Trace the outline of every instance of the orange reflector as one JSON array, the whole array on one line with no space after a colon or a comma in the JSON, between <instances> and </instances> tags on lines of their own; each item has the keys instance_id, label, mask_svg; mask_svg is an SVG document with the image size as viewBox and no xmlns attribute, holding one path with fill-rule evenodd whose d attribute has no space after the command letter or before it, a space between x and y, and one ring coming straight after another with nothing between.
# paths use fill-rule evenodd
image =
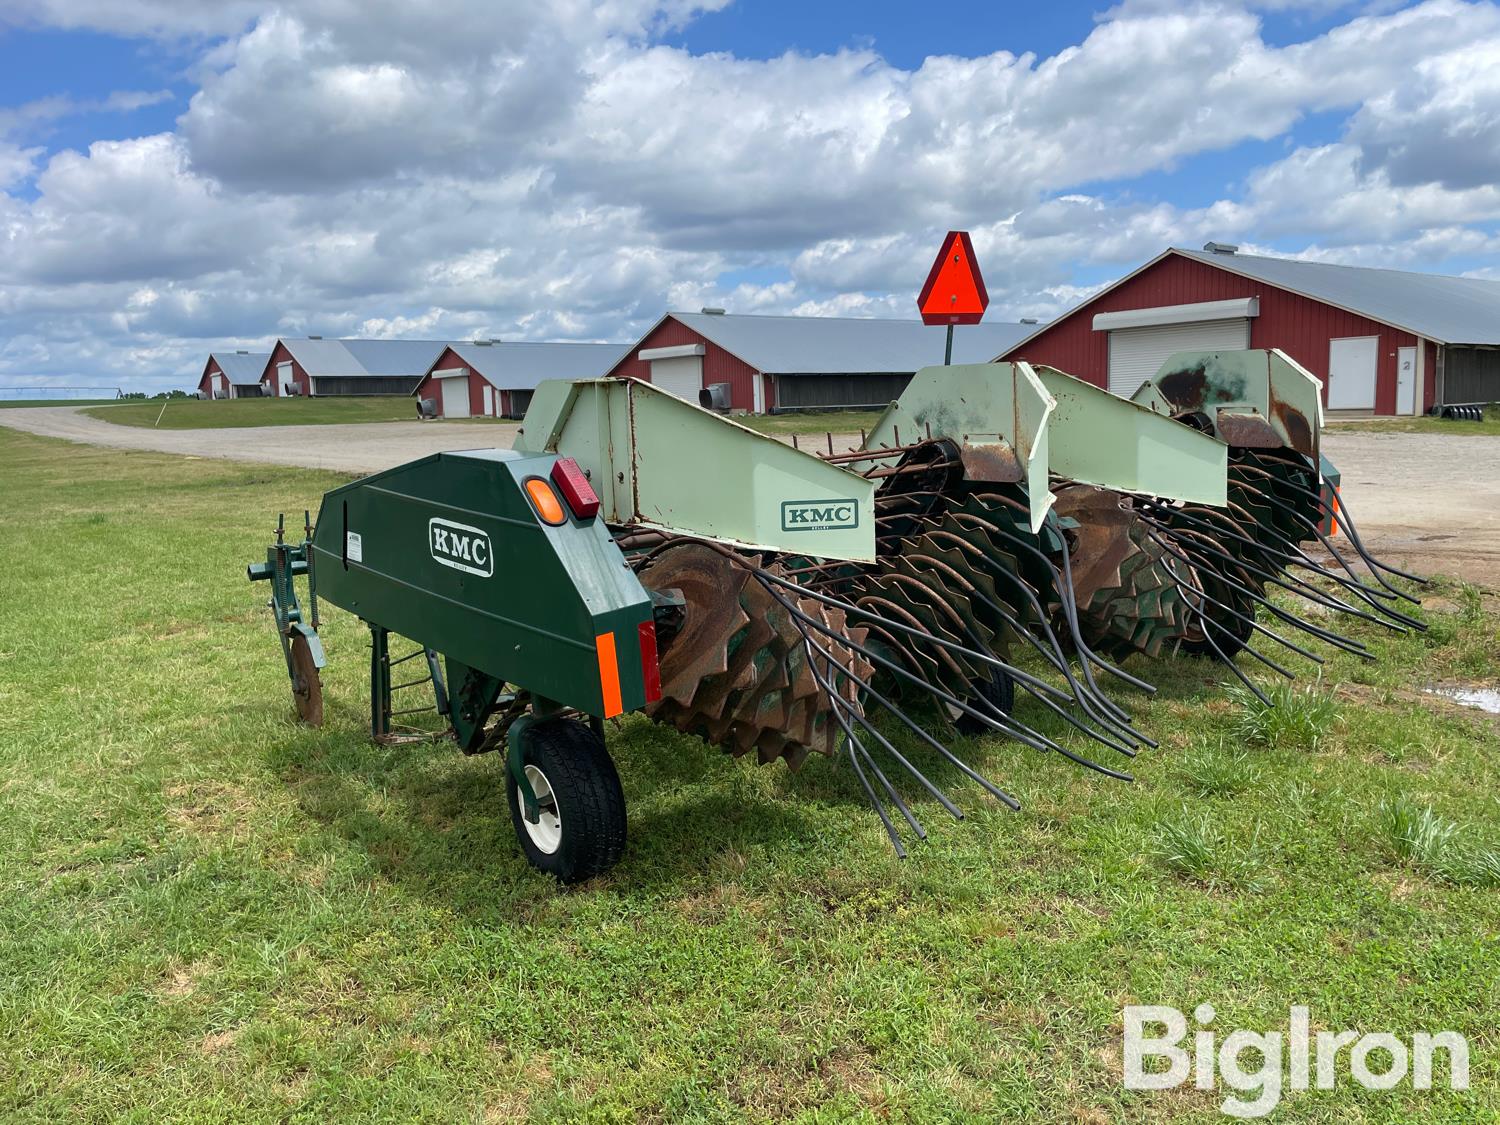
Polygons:
<instances>
[{"instance_id":1,"label":"orange reflector","mask_svg":"<svg viewBox=\"0 0 1500 1125\"><path fill-rule=\"evenodd\" d=\"M534 507L542 521L550 525L560 525L567 520L559 499L549 483L541 477L532 477L525 481L525 489Z\"/></svg>"},{"instance_id":2,"label":"orange reflector","mask_svg":"<svg viewBox=\"0 0 1500 1125\"><path fill-rule=\"evenodd\" d=\"M596 647L604 712L604 718L612 718L622 713L623 709L614 632L610 632L596 636Z\"/></svg>"},{"instance_id":3,"label":"orange reflector","mask_svg":"<svg viewBox=\"0 0 1500 1125\"><path fill-rule=\"evenodd\" d=\"M1329 537L1339 534L1338 516L1340 509L1340 489L1336 487L1333 491L1333 498L1331 506L1330 519L1330 526Z\"/></svg>"}]
</instances>

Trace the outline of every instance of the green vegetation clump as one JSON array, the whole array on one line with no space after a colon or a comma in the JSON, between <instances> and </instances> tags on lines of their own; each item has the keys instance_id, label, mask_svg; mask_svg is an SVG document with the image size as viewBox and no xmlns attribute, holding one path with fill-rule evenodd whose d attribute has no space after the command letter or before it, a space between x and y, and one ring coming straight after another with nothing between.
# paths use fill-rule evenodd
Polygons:
<instances>
[{"instance_id":1,"label":"green vegetation clump","mask_svg":"<svg viewBox=\"0 0 1500 1125\"><path fill-rule=\"evenodd\" d=\"M1281 680L1265 691L1269 703L1243 687L1231 688L1227 694L1239 708L1239 717L1233 729L1236 736L1246 742L1270 747L1316 751L1325 740L1338 719L1338 710L1332 695L1316 684L1300 685Z\"/></svg>"}]
</instances>

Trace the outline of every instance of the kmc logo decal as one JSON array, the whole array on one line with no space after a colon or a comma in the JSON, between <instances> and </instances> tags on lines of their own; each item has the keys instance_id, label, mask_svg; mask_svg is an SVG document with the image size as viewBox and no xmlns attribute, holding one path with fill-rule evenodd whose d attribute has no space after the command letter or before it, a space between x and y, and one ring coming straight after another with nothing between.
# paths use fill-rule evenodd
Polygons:
<instances>
[{"instance_id":1,"label":"kmc logo decal","mask_svg":"<svg viewBox=\"0 0 1500 1125\"><path fill-rule=\"evenodd\" d=\"M783 531L810 531L858 528L858 501L852 499L841 499L800 501L784 501L781 506L781 526Z\"/></svg>"},{"instance_id":2,"label":"kmc logo decal","mask_svg":"<svg viewBox=\"0 0 1500 1125\"><path fill-rule=\"evenodd\" d=\"M493 559L489 534L478 528L432 517L429 521L429 548L432 558L439 563L457 570L483 577L493 576Z\"/></svg>"}]
</instances>

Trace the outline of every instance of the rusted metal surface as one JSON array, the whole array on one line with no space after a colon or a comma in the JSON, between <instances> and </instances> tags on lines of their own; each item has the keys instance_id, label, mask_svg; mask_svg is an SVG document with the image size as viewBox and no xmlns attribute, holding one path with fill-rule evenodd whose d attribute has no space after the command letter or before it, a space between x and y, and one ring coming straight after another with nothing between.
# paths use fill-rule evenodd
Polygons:
<instances>
[{"instance_id":1,"label":"rusted metal surface","mask_svg":"<svg viewBox=\"0 0 1500 1125\"><path fill-rule=\"evenodd\" d=\"M1153 542L1133 503L1118 492L1073 484L1057 490L1055 509L1060 517L1076 522L1077 527L1070 532L1072 589L1090 644L1119 656L1135 650L1155 657L1186 635L1191 623L1190 607L1180 588L1182 576L1167 565L1162 549Z\"/></svg>"},{"instance_id":2,"label":"rusted metal surface","mask_svg":"<svg viewBox=\"0 0 1500 1125\"><path fill-rule=\"evenodd\" d=\"M659 650L662 700L688 706L703 680L728 670L727 642L750 620L738 603L739 594L748 581L748 572L734 568L716 553L673 547L655 558L637 575L645 589L656 592L679 591L686 605L685 620L676 635Z\"/></svg>"},{"instance_id":3,"label":"rusted metal surface","mask_svg":"<svg viewBox=\"0 0 1500 1125\"><path fill-rule=\"evenodd\" d=\"M974 442L965 434L960 449L960 458L963 465L966 479L979 482L1004 483L1014 483L1022 481L1025 475L1024 463L1014 448L1006 441Z\"/></svg>"},{"instance_id":4,"label":"rusted metal surface","mask_svg":"<svg viewBox=\"0 0 1500 1125\"><path fill-rule=\"evenodd\" d=\"M293 695L298 714L302 721L313 727L321 727L324 719L324 708L320 677L308 640L301 633L292 637L290 643Z\"/></svg>"},{"instance_id":5,"label":"rusted metal surface","mask_svg":"<svg viewBox=\"0 0 1500 1125\"><path fill-rule=\"evenodd\" d=\"M1078 526L1071 531L1072 548L1072 585L1075 598L1080 605L1087 605L1099 590L1120 585L1120 564L1134 548L1127 532L1131 514L1118 493L1088 486L1075 485L1055 490L1055 510L1060 517L1075 520Z\"/></svg>"},{"instance_id":6,"label":"rusted metal surface","mask_svg":"<svg viewBox=\"0 0 1500 1125\"><path fill-rule=\"evenodd\" d=\"M1214 425L1216 434L1229 445L1241 448L1288 448L1316 460L1318 452L1318 434L1321 423L1320 382L1279 349L1252 349L1243 351L1178 353L1169 358L1157 374L1131 397L1144 405L1165 399L1173 416L1183 419L1204 418Z\"/></svg>"},{"instance_id":7,"label":"rusted metal surface","mask_svg":"<svg viewBox=\"0 0 1500 1125\"><path fill-rule=\"evenodd\" d=\"M682 628L661 641L662 699L646 709L653 719L701 737L737 757L754 752L762 764L783 758L796 769L811 751L831 756L837 748L839 729L829 716L836 705L819 685L819 674L831 684L849 708L859 705L854 682L834 668L817 670L809 661L802 630L790 609L810 616L834 635L822 642L839 665L867 678L872 667L849 646L863 644L867 630L847 621L843 611L811 600L779 595L773 588L754 579L754 566L706 543L684 540L667 546L638 571L647 589L679 591L686 605Z\"/></svg>"},{"instance_id":8,"label":"rusted metal surface","mask_svg":"<svg viewBox=\"0 0 1500 1125\"><path fill-rule=\"evenodd\" d=\"M1302 412L1289 404L1273 399L1271 409L1287 434L1290 447L1310 457L1315 457L1318 449L1317 437L1314 426Z\"/></svg>"},{"instance_id":9,"label":"rusted metal surface","mask_svg":"<svg viewBox=\"0 0 1500 1125\"><path fill-rule=\"evenodd\" d=\"M1221 409L1216 414L1219 435L1225 443L1233 447L1254 448L1281 448L1285 444L1282 437L1263 415L1256 412L1243 412Z\"/></svg>"}]
</instances>

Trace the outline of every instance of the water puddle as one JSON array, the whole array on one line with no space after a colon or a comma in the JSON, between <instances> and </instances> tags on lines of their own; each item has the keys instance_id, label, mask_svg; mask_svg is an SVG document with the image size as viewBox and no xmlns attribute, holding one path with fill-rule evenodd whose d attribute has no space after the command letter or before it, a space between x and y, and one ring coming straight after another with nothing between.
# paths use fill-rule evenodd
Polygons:
<instances>
[{"instance_id":1,"label":"water puddle","mask_svg":"<svg viewBox=\"0 0 1500 1125\"><path fill-rule=\"evenodd\" d=\"M1425 693L1439 695L1462 705L1478 709L1488 713L1500 715L1500 689L1447 686L1433 686L1423 689Z\"/></svg>"}]
</instances>

